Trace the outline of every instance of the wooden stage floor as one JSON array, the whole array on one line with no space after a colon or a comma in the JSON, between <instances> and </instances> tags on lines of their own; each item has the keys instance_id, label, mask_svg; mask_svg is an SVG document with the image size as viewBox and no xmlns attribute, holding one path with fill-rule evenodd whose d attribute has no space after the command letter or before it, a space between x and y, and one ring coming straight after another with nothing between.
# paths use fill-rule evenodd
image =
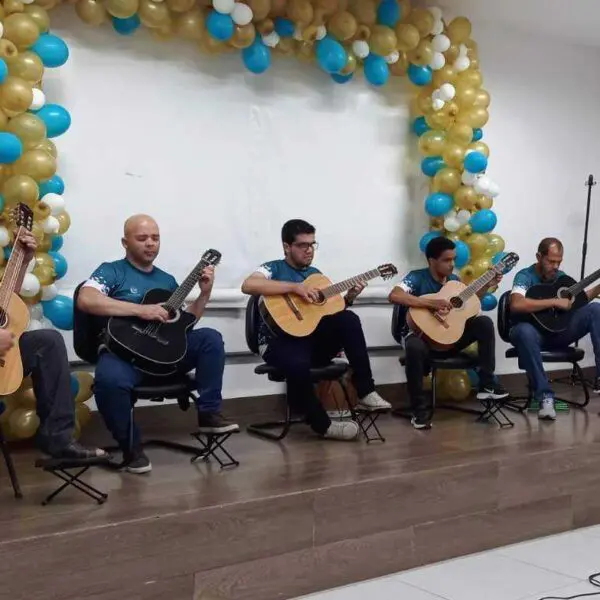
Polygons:
<instances>
[{"instance_id":1,"label":"wooden stage floor","mask_svg":"<svg viewBox=\"0 0 600 600\"><path fill-rule=\"evenodd\" d=\"M191 464L187 456L158 449L147 450L155 468L150 475L138 476L95 469L88 474L89 481L110 494L103 506L70 489L48 506L40 506L41 499L57 485L58 480L33 468L34 450L17 450L14 456L25 498L14 501L3 464L0 471L0 597L12 600L182 600L201 599L243 600L288 598L480 550L600 522L600 402L594 399L587 410L560 414L556 423L539 423L536 416L512 414L516 426L509 430L474 422L471 415L440 411L431 432L415 432L407 422L386 415L380 421L387 443L339 443L316 440L301 426L281 445L240 434L229 445L242 464L236 470L220 471L216 465ZM171 407L150 409L155 416Z\"/></svg>"}]
</instances>

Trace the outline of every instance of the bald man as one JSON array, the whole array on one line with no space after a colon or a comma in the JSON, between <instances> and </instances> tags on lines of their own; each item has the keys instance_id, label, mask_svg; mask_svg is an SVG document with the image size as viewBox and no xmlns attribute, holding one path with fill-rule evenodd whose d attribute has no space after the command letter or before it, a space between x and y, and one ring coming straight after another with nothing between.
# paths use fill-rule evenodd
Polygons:
<instances>
[{"instance_id":1,"label":"bald man","mask_svg":"<svg viewBox=\"0 0 600 600\"><path fill-rule=\"evenodd\" d=\"M151 289L165 289L173 292L178 286L174 277L154 265L160 249L160 234L158 224L149 215L135 215L125 222L122 244L125 250L125 258L114 262L101 264L81 289L78 299L78 306L83 312L105 317L117 316L134 317L149 321L166 321L168 312L160 305L140 305L144 295ZM130 364L104 349L100 355L96 368L94 390L97 406L109 430L123 451L127 471L137 474L151 471L151 463L142 449L138 427L133 424L133 445L129 441L130 424L129 420L131 389L142 381L143 375ZM197 403L199 431L205 433L223 433L239 430L238 425L230 422L221 415L222 393L222 379L225 361L224 343L219 332L207 327L189 331L187 355L181 365L181 372L195 371L198 395ZM199 281L201 296L185 309L200 320L211 294L214 278L214 267L207 267Z\"/></svg>"}]
</instances>

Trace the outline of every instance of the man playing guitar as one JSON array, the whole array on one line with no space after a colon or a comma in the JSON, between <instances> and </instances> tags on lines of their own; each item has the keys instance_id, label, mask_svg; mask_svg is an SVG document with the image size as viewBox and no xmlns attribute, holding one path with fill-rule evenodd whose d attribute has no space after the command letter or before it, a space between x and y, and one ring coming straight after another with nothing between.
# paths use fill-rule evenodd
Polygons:
<instances>
[{"instance_id":1,"label":"man playing guitar","mask_svg":"<svg viewBox=\"0 0 600 600\"><path fill-rule=\"evenodd\" d=\"M458 277L453 273L456 254L454 242L444 237L437 237L430 241L426 249L428 268L411 271L404 278L391 292L389 298L390 302L406 307L428 308L443 315L448 313L452 308L450 301L441 299L419 298L422 296L439 292L447 281L457 281ZM425 339L410 330L405 322L402 331L406 356L405 365L409 397L413 413L412 422L414 429L430 429L433 409L430 399L424 395L423 378L428 374L430 355L436 351L431 348ZM510 395L495 380L495 332L492 320L486 316L480 315L469 319L466 323L464 334L456 344L452 352L456 353L475 342L478 343L479 374L480 384L477 399L503 399ZM501 276L492 281L492 287L500 282ZM439 356L443 356L449 352L441 352ZM487 293L485 288L479 295Z\"/></svg>"},{"instance_id":2,"label":"man playing guitar","mask_svg":"<svg viewBox=\"0 0 600 600\"><path fill-rule=\"evenodd\" d=\"M311 366L327 364L343 349L352 368L360 406L369 409L388 409L392 406L380 397L375 389L364 335L359 317L351 311L343 310L335 314L324 317L312 334L305 337L295 337L282 333L274 335L264 322L260 325L259 336L260 352L265 361L286 374L288 399L293 408L304 413L308 424L317 434L329 439L352 440L357 438L360 427L353 421L331 421L315 392L309 373ZM311 275L319 272L312 264L317 243L315 239L315 228L305 221L296 218L284 224L282 231L284 258L265 263L246 279L242 286L242 293L257 296L272 296L284 294L294 294L309 302L319 301L318 290L303 285L303 281ZM350 306L365 286L360 283L346 294L346 306Z\"/></svg>"},{"instance_id":3,"label":"man playing guitar","mask_svg":"<svg viewBox=\"0 0 600 600\"><path fill-rule=\"evenodd\" d=\"M69 362L63 338L58 331L46 329L24 332L19 341L19 347L25 376L31 375L36 398L36 409L40 424L37 434L37 444L42 451L54 458L85 459L105 456L106 452L98 448L86 448L72 438L75 427L75 404L71 390ZM23 230L18 239L25 249L24 260L15 289L20 290L29 262L33 259L37 244L31 232ZM0 358L14 346L14 338L12 332L0 328Z\"/></svg>"},{"instance_id":4,"label":"man playing guitar","mask_svg":"<svg viewBox=\"0 0 600 600\"><path fill-rule=\"evenodd\" d=\"M135 215L125 222L122 244L126 254L124 259L100 265L81 289L78 299L78 307L84 312L103 317L137 317L145 321L167 321L170 315L161 305L139 305L148 290L156 288L174 290L178 287L175 278L153 265L160 248L160 235L157 223L148 215ZM129 442L130 424L129 419L131 390L143 380L142 373L109 351L101 351L95 372L95 400L107 427L123 451L128 472L137 474L150 472L151 465L141 446L139 429L133 424L133 445L131 451ZM197 404L199 431L205 433L223 433L239 430L238 425L227 420L220 413L222 401L222 381L225 362L224 344L220 333L210 328L191 330L187 337L188 349L180 368L183 373L195 369L198 394ZM203 315L213 287L214 269L208 266L204 271L199 282L201 296L186 308L200 320Z\"/></svg>"},{"instance_id":5,"label":"man playing guitar","mask_svg":"<svg viewBox=\"0 0 600 600\"><path fill-rule=\"evenodd\" d=\"M589 334L593 345L596 362L596 377L594 387L594 393L600 393L600 304L590 303L574 312L567 329L559 333L543 333L530 322L519 318L519 314L522 316L551 308L568 311L571 307L571 300L564 298L550 298L543 301L526 297L527 291L533 286L542 283L551 283L564 274L560 269L563 258L563 245L560 240L551 237L544 239L540 242L536 256L537 262L529 267L518 272L515 276L511 296L510 309L518 322L511 327L510 340L517 350L519 359L519 366L527 372L534 397L540 404L538 415L540 419L555 420L554 394L544 369L541 354L541 349L563 348ZM600 285L596 285L585 292L590 301L600 295Z\"/></svg>"}]
</instances>

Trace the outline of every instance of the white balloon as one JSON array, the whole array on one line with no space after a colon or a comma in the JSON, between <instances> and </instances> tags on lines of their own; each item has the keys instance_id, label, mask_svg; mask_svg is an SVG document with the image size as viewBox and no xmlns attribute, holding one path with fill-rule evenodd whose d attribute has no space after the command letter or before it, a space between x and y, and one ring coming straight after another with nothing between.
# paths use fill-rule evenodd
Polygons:
<instances>
[{"instance_id":1,"label":"white balloon","mask_svg":"<svg viewBox=\"0 0 600 600\"><path fill-rule=\"evenodd\" d=\"M325 38L327 34L327 30L325 26L321 25L317 27L316 36L316 40L320 41L321 40Z\"/></svg>"},{"instance_id":2,"label":"white balloon","mask_svg":"<svg viewBox=\"0 0 600 600\"><path fill-rule=\"evenodd\" d=\"M58 294L58 290L56 284L50 284L50 285L42 287L42 301L49 301L55 298Z\"/></svg>"},{"instance_id":3,"label":"white balloon","mask_svg":"<svg viewBox=\"0 0 600 600\"><path fill-rule=\"evenodd\" d=\"M433 71L437 71L443 68L446 63L446 59L444 55L440 52L435 52L429 65Z\"/></svg>"},{"instance_id":4,"label":"white balloon","mask_svg":"<svg viewBox=\"0 0 600 600\"><path fill-rule=\"evenodd\" d=\"M294 31L293 38L297 41L303 41L303 34L302 29L298 26L297 26Z\"/></svg>"},{"instance_id":5,"label":"white balloon","mask_svg":"<svg viewBox=\"0 0 600 600\"><path fill-rule=\"evenodd\" d=\"M29 310L30 318L36 320L41 320L43 317L43 310L41 304L37 304L29 306Z\"/></svg>"},{"instance_id":6,"label":"white balloon","mask_svg":"<svg viewBox=\"0 0 600 600\"><path fill-rule=\"evenodd\" d=\"M497 197L500 193L500 188L498 184L492 181L491 181L489 186L488 191L490 197L493 198Z\"/></svg>"},{"instance_id":7,"label":"white balloon","mask_svg":"<svg viewBox=\"0 0 600 600\"><path fill-rule=\"evenodd\" d=\"M467 171L464 171L462 175L462 181L464 185L470 186L474 185L478 177L478 175Z\"/></svg>"},{"instance_id":8,"label":"white balloon","mask_svg":"<svg viewBox=\"0 0 600 600\"><path fill-rule=\"evenodd\" d=\"M442 20L441 19L436 21L435 21L430 33L432 35L438 35L444 32L444 24Z\"/></svg>"},{"instance_id":9,"label":"white balloon","mask_svg":"<svg viewBox=\"0 0 600 600\"><path fill-rule=\"evenodd\" d=\"M22 0L23 4L30 5L28 4L32 4L36 1L34 0Z\"/></svg>"},{"instance_id":10,"label":"white balloon","mask_svg":"<svg viewBox=\"0 0 600 600\"><path fill-rule=\"evenodd\" d=\"M2 226L0 226L0 247L4 247L8 245L10 241L10 235L6 227Z\"/></svg>"},{"instance_id":11,"label":"white balloon","mask_svg":"<svg viewBox=\"0 0 600 600\"><path fill-rule=\"evenodd\" d=\"M474 188L477 193L481 194L485 194L488 192L491 181L490 178L485 175L479 175L476 180L474 184Z\"/></svg>"},{"instance_id":12,"label":"white balloon","mask_svg":"<svg viewBox=\"0 0 600 600\"><path fill-rule=\"evenodd\" d=\"M457 213L456 218L462 226L463 225L467 223L468 223L471 217L471 214L469 210L465 209L461 210Z\"/></svg>"},{"instance_id":13,"label":"white balloon","mask_svg":"<svg viewBox=\"0 0 600 600\"><path fill-rule=\"evenodd\" d=\"M43 198L43 202L49 206L51 210L51 214L55 216L59 214L64 211L65 205L65 201L62 195L52 193L47 193Z\"/></svg>"},{"instance_id":14,"label":"white balloon","mask_svg":"<svg viewBox=\"0 0 600 600\"><path fill-rule=\"evenodd\" d=\"M435 7L431 7L428 9L436 21L438 21L442 19L443 13L441 8L437 7L433 6Z\"/></svg>"},{"instance_id":15,"label":"white balloon","mask_svg":"<svg viewBox=\"0 0 600 600\"><path fill-rule=\"evenodd\" d=\"M46 99L45 95L43 91L37 88L33 88L33 98L30 107L31 110L39 110L45 105Z\"/></svg>"},{"instance_id":16,"label":"white balloon","mask_svg":"<svg viewBox=\"0 0 600 600\"><path fill-rule=\"evenodd\" d=\"M456 93L456 89L453 85L449 83L444 83L439 89L440 98L445 101L450 101L455 97Z\"/></svg>"},{"instance_id":17,"label":"white balloon","mask_svg":"<svg viewBox=\"0 0 600 600\"><path fill-rule=\"evenodd\" d=\"M451 41L447 35L441 34L437 34L432 40L432 46L435 52L445 52L449 49L451 45Z\"/></svg>"},{"instance_id":18,"label":"white balloon","mask_svg":"<svg viewBox=\"0 0 600 600\"><path fill-rule=\"evenodd\" d=\"M456 60L454 64L455 69L459 72L462 72L467 70L470 66L470 59L466 56L460 56Z\"/></svg>"},{"instance_id":19,"label":"white balloon","mask_svg":"<svg viewBox=\"0 0 600 600\"><path fill-rule=\"evenodd\" d=\"M3 23L0 22L0 38L2 38L4 33L4 28Z\"/></svg>"},{"instance_id":20,"label":"white balloon","mask_svg":"<svg viewBox=\"0 0 600 600\"><path fill-rule=\"evenodd\" d=\"M54 327L51 321L48 319L44 317L40 321L41 324L43 329L54 329Z\"/></svg>"},{"instance_id":21,"label":"white balloon","mask_svg":"<svg viewBox=\"0 0 600 600\"><path fill-rule=\"evenodd\" d=\"M32 273L26 273L24 277L22 285L19 294L24 297L32 297L36 295L40 290L40 283L38 278Z\"/></svg>"},{"instance_id":22,"label":"white balloon","mask_svg":"<svg viewBox=\"0 0 600 600\"><path fill-rule=\"evenodd\" d=\"M445 101L440 98L434 98L432 102L432 106L435 111L438 111L443 109L445 105Z\"/></svg>"},{"instance_id":23,"label":"white balloon","mask_svg":"<svg viewBox=\"0 0 600 600\"><path fill-rule=\"evenodd\" d=\"M353 42L352 47L354 53L357 57L361 59L365 59L370 54L370 50L369 46L367 42L362 40L357 40Z\"/></svg>"},{"instance_id":24,"label":"white balloon","mask_svg":"<svg viewBox=\"0 0 600 600\"><path fill-rule=\"evenodd\" d=\"M58 233L60 227L60 223L55 217L51 215L45 219L42 223L42 228L43 226L44 233L50 234L54 234Z\"/></svg>"},{"instance_id":25,"label":"white balloon","mask_svg":"<svg viewBox=\"0 0 600 600\"><path fill-rule=\"evenodd\" d=\"M461 227L461 223L454 217L450 217L445 219L444 223L444 227L447 231L452 232L456 232Z\"/></svg>"},{"instance_id":26,"label":"white balloon","mask_svg":"<svg viewBox=\"0 0 600 600\"><path fill-rule=\"evenodd\" d=\"M468 54L468 47L464 44L460 44L459 49L459 56L467 56Z\"/></svg>"},{"instance_id":27,"label":"white balloon","mask_svg":"<svg viewBox=\"0 0 600 600\"><path fill-rule=\"evenodd\" d=\"M235 0L213 0L213 8L218 12L224 14L228 14L232 13L235 7Z\"/></svg>"},{"instance_id":28,"label":"white balloon","mask_svg":"<svg viewBox=\"0 0 600 600\"><path fill-rule=\"evenodd\" d=\"M31 331L33 331L40 330L44 328L42 322L39 321L41 320L34 319L32 318L29 323L28 329L26 330Z\"/></svg>"},{"instance_id":29,"label":"white balloon","mask_svg":"<svg viewBox=\"0 0 600 600\"><path fill-rule=\"evenodd\" d=\"M28 264L26 270L27 273L32 273L36 265L37 264L35 259L32 259Z\"/></svg>"},{"instance_id":30,"label":"white balloon","mask_svg":"<svg viewBox=\"0 0 600 600\"><path fill-rule=\"evenodd\" d=\"M262 37L263 43L267 46L272 48L276 47L279 43L280 42L280 38L279 34L275 31L272 32Z\"/></svg>"},{"instance_id":31,"label":"white balloon","mask_svg":"<svg viewBox=\"0 0 600 600\"><path fill-rule=\"evenodd\" d=\"M244 26L252 22L253 16L253 12L251 8L247 5L239 2L236 2L233 10L231 14L232 19L236 24L240 26Z\"/></svg>"},{"instance_id":32,"label":"white balloon","mask_svg":"<svg viewBox=\"0 0 600 600\"><path fill-rule=\"evenodd\" d=\"M385 57L385 59L386 63L391 64L398 62L400 55L398 51L394 49L394 51Z\"/></svg>"}]
</instances>

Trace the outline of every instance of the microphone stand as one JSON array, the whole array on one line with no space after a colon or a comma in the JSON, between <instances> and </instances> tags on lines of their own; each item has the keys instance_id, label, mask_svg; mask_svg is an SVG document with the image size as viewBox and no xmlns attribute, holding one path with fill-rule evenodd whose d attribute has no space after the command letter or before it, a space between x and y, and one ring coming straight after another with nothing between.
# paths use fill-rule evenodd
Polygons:
<instances>
[{"instance_id":1,"label":"microphone stand","mask_svg":"<svg viewBox=\"0 0 600 600\"><path fill-rule=\"evenodd\" d=\"M592 188L598 183L594 180L594 176L590 174L585 184L588 189L587 194L586 214L582 249L580 281L585 277L588 244L588 234L590 214ZM593 385L593 382L585 381L580 381L575 368L573 367L571 374L567 377L558 378L552 381L562 383L569 383L573 386L580 384L584 384L589 386ZM578 340L575 344L576 348L578 345Z\"/></svg>"}]
</instances>

